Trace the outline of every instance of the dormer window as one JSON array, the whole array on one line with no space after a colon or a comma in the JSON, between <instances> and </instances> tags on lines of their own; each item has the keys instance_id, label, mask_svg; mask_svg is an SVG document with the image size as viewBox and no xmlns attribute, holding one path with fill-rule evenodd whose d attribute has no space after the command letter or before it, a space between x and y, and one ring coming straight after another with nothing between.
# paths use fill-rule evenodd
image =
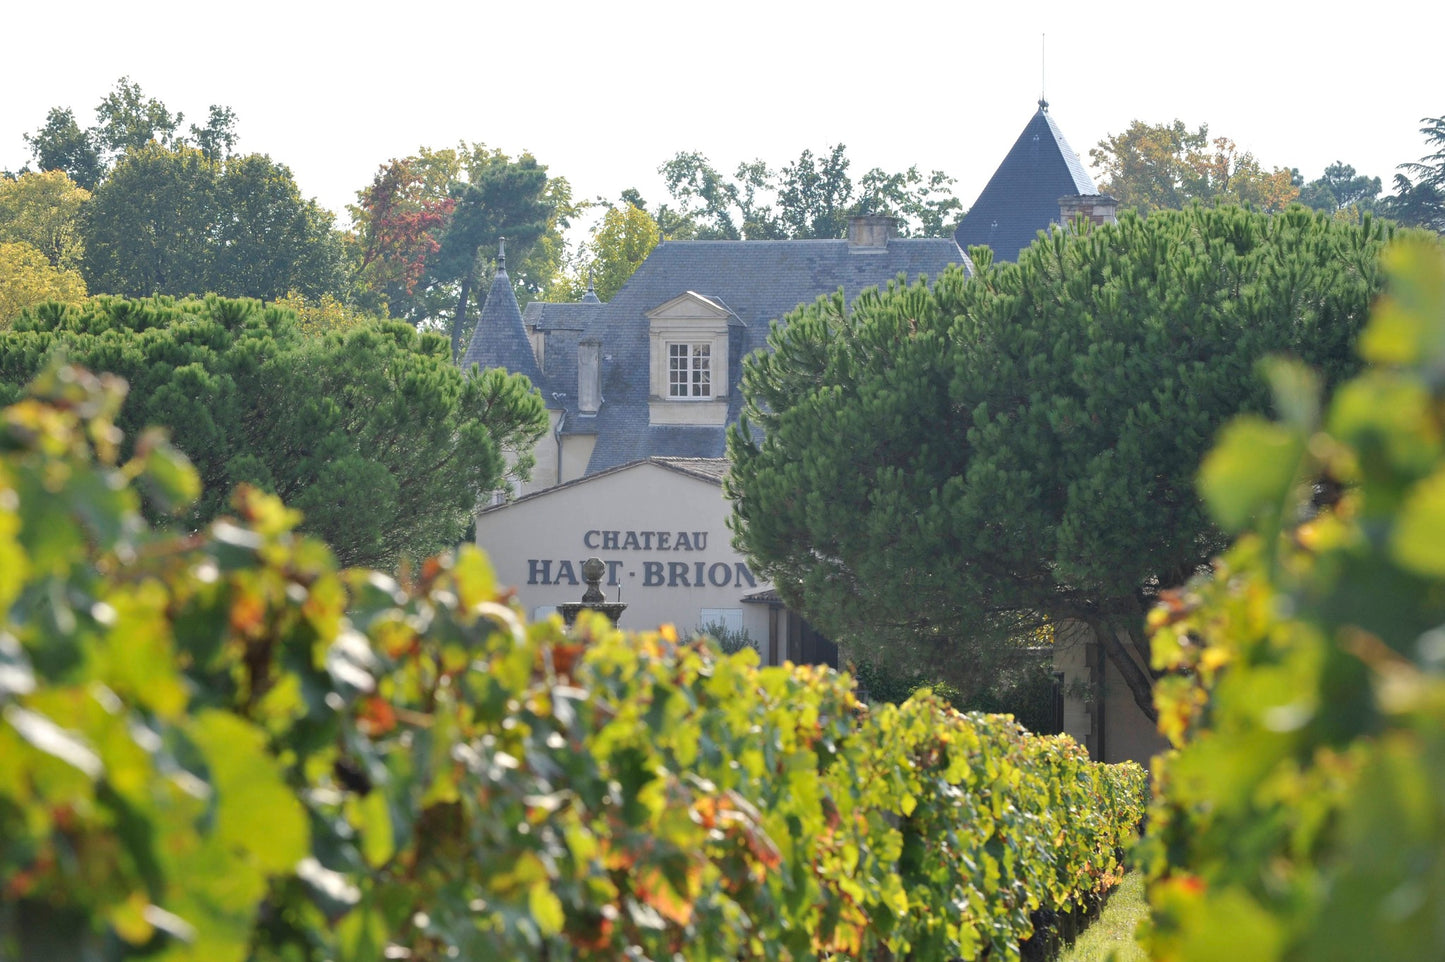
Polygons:
<instances>
[{"instance_id":1,"label":"dormer window","mask_svg":"<svg viewBox=\"0 0 1445 962\"><path fill-rule=\"evenodd\" d=\"M715 299L689 291L648 312L651 366L650 370L649 411L651 424L704 425L724 425L726 421L728 402L729 326L740 323L726 305Z\"/></svg>"},{"instance_id":2,"label":"dormer window","mask_svg":"<svg viewBox=\"0 0 1445 962\"><path fill-rule=\"evenodd\" d=\"M711 342L675 343L668 343L669 359L669 397L676 399L705 399L712 397L711 378Z\"/></svg>"}]
</instances>

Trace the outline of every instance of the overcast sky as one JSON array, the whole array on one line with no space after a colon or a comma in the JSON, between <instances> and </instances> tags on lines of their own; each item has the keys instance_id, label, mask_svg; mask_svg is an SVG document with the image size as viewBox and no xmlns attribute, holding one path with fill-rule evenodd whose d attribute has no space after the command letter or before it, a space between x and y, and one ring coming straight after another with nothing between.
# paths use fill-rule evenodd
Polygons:
<instances>
[{"instance_id":1,"label":"overcast sky","mask_svg":"<svg viewBox=\"0 0 1445 962\"><path fill-rule=\"evenodd\" d=\"M653 205L665 199L656 168L679 150L700 150L725 171L756 157L778 166L802 152L846 143L855 178L870 167L938 169L956 178L955 193L970 205L1031 116L1042 89L1060 129L1087 164L1089 147L1133 121L1206 123L1268 166L1297 166L1310 180L1337 158L1390 184L1396 166L1426 153L1419 120L1445 114L1445 82L1439 46L1445 10L1436 0L1385 0L1350 9L1262 0L1244 4L891 1L868 4L741 0L726 4L415 0L350 5L270 0L236 3L78 0L58 7L17 0L0 13L9 41L0 64L0 169L17 169L30 159L22 134L40 128L50 107L71 106L83 127L94 122L93 108L122 75L198 123L214 102L237 112L240 151L265 153L291 168L303 192L339 214L387 159L468 140L516 154L527 149L583 196L614 197L631 185Z\"/></svg>"}]
</instances>

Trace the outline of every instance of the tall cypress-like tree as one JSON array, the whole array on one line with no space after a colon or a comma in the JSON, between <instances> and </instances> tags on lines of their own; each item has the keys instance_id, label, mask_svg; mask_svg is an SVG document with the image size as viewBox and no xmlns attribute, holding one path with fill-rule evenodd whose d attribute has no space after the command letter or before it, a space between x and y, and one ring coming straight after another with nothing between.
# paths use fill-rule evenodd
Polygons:
<instances>
[{"instance_id":1,"label":"tall cypress-like tree","mask_svg":"<svg viewBox=\"0 0 1445 962\"><path fill-rule=\"evenodd\" d=\"M749 358L743 373L744 418L729 434L735 540L786 601L857 658L930 661L966 682L1004 641L1045 625L1081 622L1092 627L1147 715L1153 713L1143 614L1159 589L1180 584L1226 543L1202 510L1192 478L1218 427L1237 412L1265 409L1268 395L1255 367L1268 354L1299 356L1334 383L1357 367L1352 343L1382 282L1377 260L1389 229L1369 219L1355 226L1298 208L1272 216L1228 206L1126 217L1082 234L1059 232L1023 251L1017 264L991 265L981 250L978 277L951 270L932 284L900 282L846 304L836 295L800 309L773 330L769 351Z\"/></svg>"},{"instance_id":2,"label":"tall cypress-like tree","mask_svg":"<svg viewBox=\"0 0 1445 962\"><path fill-rule=\"evenodd\" d=\"M1402 164L1394 179L1395 194L1384 201L1381 206L1384 213L1404 223L1445 233L1445 116L1423 119L1420 131L1424 136L1431 151L1416 162Z\"/></svg>"},{"instance_id":3,"label":"tall cypress-like tree","mask_svg":"<svg viewBox=\"0 0 1445 962\"><path fill-rule=\"evenodd\" d=\"M484 169L475 181L459 187L451 220L432 265L438 279L459 282L458 299L450 330L452 357L459 358L467 333L467 310L478 282L479 256L483 250L495 250L503 236L522 250L537 241L547 229L552 207L546 196L547 171L531 154L524 154L514 161L500 155Z\"/></svg>"}]
</instances>

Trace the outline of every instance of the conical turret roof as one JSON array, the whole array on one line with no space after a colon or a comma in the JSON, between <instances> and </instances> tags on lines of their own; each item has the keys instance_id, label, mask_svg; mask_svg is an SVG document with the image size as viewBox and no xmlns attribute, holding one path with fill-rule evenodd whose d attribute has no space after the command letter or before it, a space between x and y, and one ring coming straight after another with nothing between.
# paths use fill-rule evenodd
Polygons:
<instances>
[{"instance_id":1,"label":"conical turret roof","mask_svg":"<svg viewBox=\"0 0 1445 962\"><path fill-rule=\"evenodd\" d=\"M970 245L987 245L993 250L995 261L1015 261L1020 251L1034 241L1038 232L1060 221L1059 199L1065 196L1098 194L1098 190L1077 154L1071 149L1051 115L1046 101L1040 99L1038 109L955 232L956 243L966 251Z\"/></svg>"},{"instance_id":2,"label":"conical turret roof","mask_svg":"<svg viewBox=\"0 0 1445 962\"><path fill-rule=\"evenodd\" d=\"M539 390L545 387L540 369L522 321L522 315L505 266L504 242L499 249L498 266L477 324L462 360L463 371L475 364L483 368L502 367L513 373L525 374Z\"/></svg>"}]
</instances>

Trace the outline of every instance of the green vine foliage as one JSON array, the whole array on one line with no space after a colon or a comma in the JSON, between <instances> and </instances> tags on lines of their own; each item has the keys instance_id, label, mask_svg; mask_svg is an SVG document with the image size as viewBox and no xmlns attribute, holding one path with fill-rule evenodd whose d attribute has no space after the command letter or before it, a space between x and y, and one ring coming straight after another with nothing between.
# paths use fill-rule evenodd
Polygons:
<instances>
[{"instance_id":1,"label":"green vine foliage","mask_svg":"<svg viewBox=\"0 0 1445 962\"><path fill-rule=\"evenodd\" d=\"M1155 667L1173 672L1158 688L1161 726L1179 749L1156 764L1157 793L1148 841L1152 927L1144 936L1154 958L1177 960L1420 960L1445 957L1445 564L1445 255L1438 244L1419 241L1389 250L1390 294L1376 308L1360 344L1369 367L1323 405L1312 373L1282 361L1270 368L1280 419L1242 418L1232 423L1201 468L1200 488L1219 523L1242 535L1209 577L1173 594L1153 614Z\"/></svg>"},{"instance_id":2,"label":"green vine foliage","mask_svg":"<svg viewBox=\"0 0 1445 962\"><path fill-rule=\"evenodd\" d=\"M242 489L229 516L191 534L152 530L141 519L142 496L157 510L183 510L199 489L194 471L155 434L125 447L114 425L124 388L72 368L53 368L0 426L0 959L316 962L389 959L879 959L1017 958L1035 911L1067 911L1106 890L1120 875L1119 853L1143 811L1144 777L1139 767L1094 765L1071 740L1031 736L1005 715L960 715L926 691L901 705L864 709L848 676L813 667L760 668L752 651L723 658L708 641L680 642L672 631L627 636L596 617L567 634L558 620L525 625L476 550L426 561L407 585L363 569L339 570L325 545L295 534L296 515L272 497Z\"/></svg>"}]
</instances>

